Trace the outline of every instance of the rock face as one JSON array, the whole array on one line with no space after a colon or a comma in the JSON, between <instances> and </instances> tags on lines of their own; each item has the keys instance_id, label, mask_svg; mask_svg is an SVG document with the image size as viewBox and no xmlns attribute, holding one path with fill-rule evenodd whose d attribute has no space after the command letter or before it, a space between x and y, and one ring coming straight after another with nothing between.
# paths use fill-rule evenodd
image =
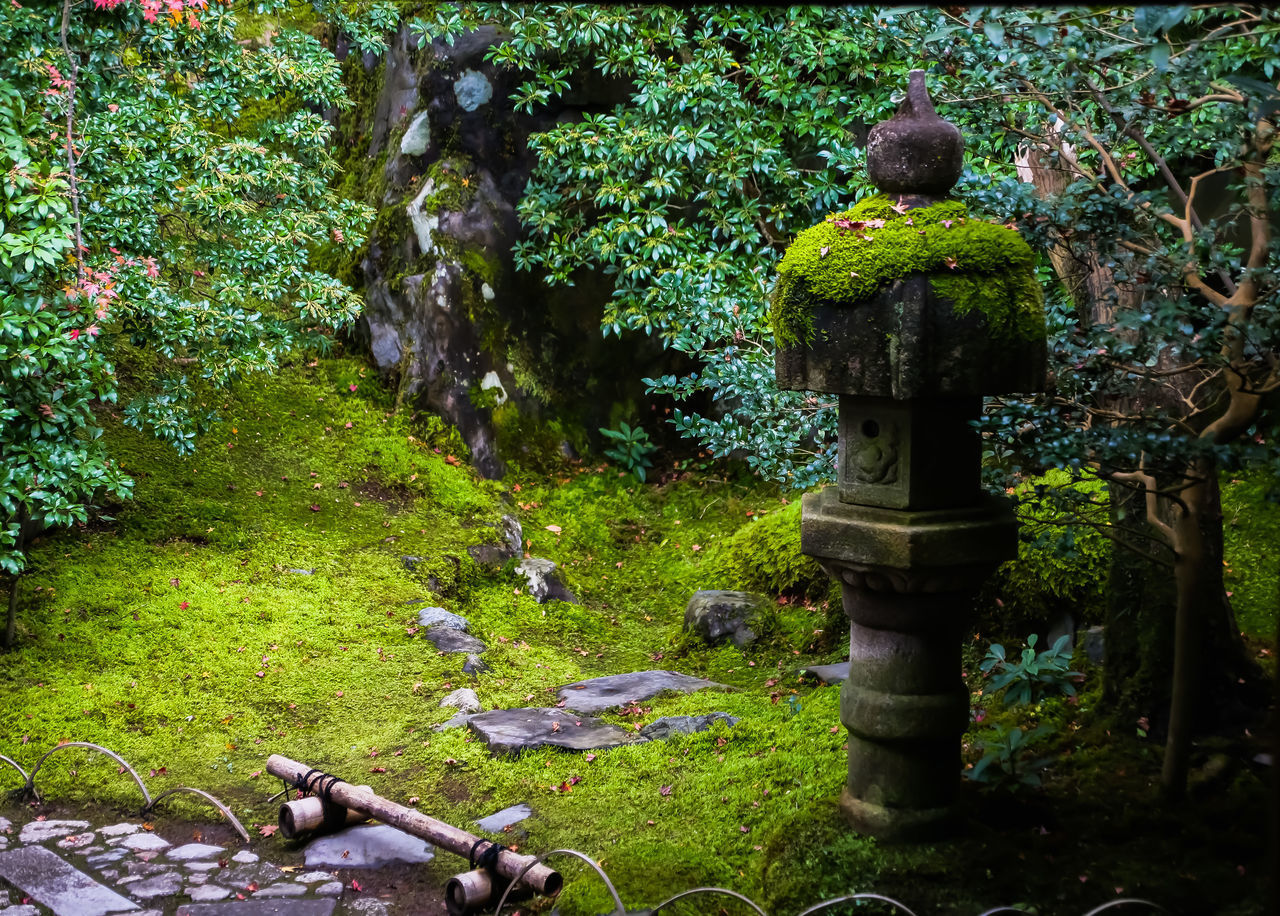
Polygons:
<instances>
[{"instance_id":1,"label":"rock face","mask_svg":"<svg viewBox=\"0 0 1280 916\"><path fill-rule=\"evenodd\" d=\"M652 698L667 691L689 693L709 688L728 689L725 685L702 679L665 670L651 670L600 677L559 687L557 694L569 710L592 714Z\"/></svg>"},{"instance_id":2,"label":"rock face","mask_svg":"<svg viewBox=\"0 0 1280 916\"><path fill-rule=\"evenodd\" d=\"M509 514L503 516L498 526L499 542L474 545L468 548L468 553L478 564L489 566L499 566L508 560L521 556L523 540L523 531L519 520Z\"/></svg>"},{"instance_id":3,"label":"rock face","mask_svg":"<svg viewBox=\"0 0 1280 916\"><path fill-rule=\"evenodd\" d=\"M623 83L597 76L590 85L533 114L516 113L510 98L521 77L483 58L500 36L492 27L458 36L452 46L437 40L421 48L406 22L381 58L365 57L366 83L378 92L339 116L340 155L347 172L358 175L367 200L380 214L361 261L340 268L364 292L366 305L355 334L382 374L396 382L399 397L439 414L462 433L475 467L485 476L499 476L505 467L497 446L493 410L510 402L522 414L540 412L542 403L553 403L561 415L577 414L588 429L607 423L611 402L643 399L642 376L686 369L688 361L648 339L605 339L599 332L600 314L613 283L601 274L575 275L573 287L548 288L534 277L515 275L510 251L520 232L516 209L536 159L526 146L529 135L564 120L576 120L584 110L606 110L625 95ZM510 448L520 456L530 445L514 436Z\"/></svg>"},{"instance_id":4,"label":"rock face","mask_svg":"<svg viewBox=\"0 0 1280 916\"><path fill-rule=\"evenodd\" d=\"M660 718L642 728L640 734L645 740L665 740L677 734L691 734L708 730L718 721L724 721L729 728L737 724L738 718L722 712L715 712L700 716L673 716Z\"/></svg>"},{"instance_id":5,"label":"rock face","mask_svg":"<svg viewBox=\"0 0 1280 916\"><path fill-rule=\"evenodd\" d=\"M306 848L306 865L310 868L374 868L397 864L415 864L430 861L434 856L434 849L422 840L387 825L356 825L332 835L314 840Z\"/></svg>"},{"instance_id":6,"label":"rock face","mask_svg":"<svg viewBox=\"0 0 1280 916\"><path fill-rule=\"evenodd\" d=\"M487 647L482 641L457 629L440 626L434 626L427 629L424 633L424 638L433 643L438 651L446 653L464 653L469 655L483 653Z\"/></svg>"},{"instance_id":7,"label":"rock face","mask_svg":"<svg viewBox=\"0 0 1280 916\"><path fill-rule=\"evenodd\" d=\"M540 604L553 600L577 603L576 597L564 584L556 573L557 565L553 561L542 558L526 558L516 568L516 572L526 579L530 595Z\"/></svg>"},{"instance_id":8,"label":"rock face","mask_svg":"<svg viewBox=\"0 0 1280 916\"><path fill-rule=\"evenodd\" d=\"M710 645L717 645L728 641L740 648L754 643L759 636L756 631L763 611L768 607L768 599L748 592L713 590L701 590L692 596L686 608L684 623L684 631L693 633Z\"/></svg>"},{"instance_id":9,"label":"rock face","mask_svg":"<svg viewBox=\"0 0 1280 916\"><path fill-rule=\"evenodd\" d=\"M428 607L421 610L418 615L418 624L422 627L427 628L438 627L457 630L463 632L467 632L470 622L465 618L438 607Z\"/></svg>"}]
</instances>

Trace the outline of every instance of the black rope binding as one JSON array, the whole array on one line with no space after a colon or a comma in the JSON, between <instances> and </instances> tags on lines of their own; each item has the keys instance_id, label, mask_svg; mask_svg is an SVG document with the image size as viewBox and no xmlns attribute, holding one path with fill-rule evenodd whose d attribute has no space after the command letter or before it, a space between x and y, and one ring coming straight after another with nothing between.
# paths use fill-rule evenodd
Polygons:
<instances>
[{"instance_id":1,"label":"black rope binding","mask_svg":"<svg viewBox=\"0 0 1280 916\"><path fill-rule=\"evenodd\" d=\"M332 790L335 784L344 781L341 777L312 768L303 775L301 780L303 790L309 794L316 795L328 802L333 802L332 795Z\"/></svg>"},{"instance_id":2,"label":"black rope binding","mask_svg":"<svg viewBox=\"0 0 1280 916\"><path fill-rule=\"evenodd\" d=\"M482 838L477 840L472 846L468 856L470 869L483 868L489 871L496 871L497 864L500 852L510 848ZM476 849L486 842L490 844L477 858Z\"/></svg>"}]
</instances>

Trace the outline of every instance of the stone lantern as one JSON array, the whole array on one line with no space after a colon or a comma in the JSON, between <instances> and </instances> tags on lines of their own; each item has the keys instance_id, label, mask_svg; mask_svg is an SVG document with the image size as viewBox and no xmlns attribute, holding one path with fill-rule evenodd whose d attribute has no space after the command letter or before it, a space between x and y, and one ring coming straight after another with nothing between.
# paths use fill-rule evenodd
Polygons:
<instances>
[{"instance_id":1,"label":"stone lantern","mask_svg":"<svg viewBox=\"0 0 1280 916\"><path fill-rule=\"evenodd\" d=\"M849 771L840 806L858 832L885 838L920 838L938 834L953 817L960 776L960 738L969 720L969 697L960 673L960 649L977 589L996 566L1016 553L1016 524L1007 501L984 493L980 485L981 442L971 423L979 418L983 396L1042 390L1045 364L1043 303L1031 250L1014 229L970 218L962 202L946 197L962 171L963 138L957 128L935 115L922 70L910 73L908 94L894 117L873 127L867 143L867 173L882 193L799 234L780 264L771 310L777 343L776 374L780 387L839 395L838 485L803 497L802 550L842 584L844 608L851 621L849 678L842 687L841 718L849 733Z\"/></svg>"}]
</instances>

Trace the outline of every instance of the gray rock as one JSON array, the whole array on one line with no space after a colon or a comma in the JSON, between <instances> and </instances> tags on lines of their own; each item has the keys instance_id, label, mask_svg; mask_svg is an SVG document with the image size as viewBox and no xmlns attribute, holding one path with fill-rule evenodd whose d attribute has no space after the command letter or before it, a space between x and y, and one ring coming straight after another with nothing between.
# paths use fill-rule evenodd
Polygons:
<instances>
[{"instance_id":1,"label":"gray rock","mask_svg":"<svg viewBox=\"0 0 1280 916\"><path fill-rule=\"evenodd\" d=\"M486 644L474 637L455 629L438 626L433 626L424 631L423 637L432 643L438 651L446 653L459 653L476 654L484 652L487 648Z\"/></svg>"},{"instance_id":2,"label":"gray rock","mask_svg":"<svg viewBox=\"0 0 1280 916\"><path fill-rule=\"evenodd\" d=\"M632 733L594 718L578 715L568 710L551 708L519 708L491 711L472 716L468 724L494 753L518 753L525 750L546 746L558 747L569 750L590 750L632 743L635 739Z\"/></svg>"},{"instance_id":3,"label":"gray rock","mask_svg":"<svg viewBox=\"0 0 1280 916\"><path fill-rule=\"evenodd\" d=\"M660 718L642 728L639 736L649 740L665 740L676 734L689 734L709 730L716 721L723 721L730 727L735 726L740 719L723 712L715 712L699 716L673 716Z\"/></svg>"},{"instance_id":4,"label":"gray rock","mask_svg":"<svg viewBox=\"0 0 1280 916\"><path fill-rule=\"evenodd\" d=\"M175 871L169 871L146 878L133 884L129 888L130 895L136 898L147 900L152 898L173 895L179 892L183 887L184 881L182 875Z\"/></svg>"},{"instance_id":5,"label":"gray rock","mask_svg":"<svg viewBox=\"0 0 1280 916\"><path fill-rule=\"evenodd\" d=\"M307 891L306 886L293 883L285 883L263 887L254 893L254 898L289 897L297 897L305 895Z\"/></svg>"},{"instance_id":6,"label":"gray rock","mask_svg":"<svg viewBox=\"0 0 1280 916\"><path fill-rule=\"evenodd\" d=\"M1103 665L1105 654L1105 627L1101 626L1087 628L1081 638L1081 645L1090 663L1097 665Z\"/></svg>"},{"instance_id":7,"label":"gray rock","mask_svg":"<svg viewBox=\"0 0 1280 916\"><path fill-rule=\"evenodd\" d=\"M433 728L434 731L439 732L460 727L465 727L472 717L473 714L459 712L449 719Z\"/></svg>"},{"instance_id":8,"label":"gray rock","mask_svg":"<svg viewBox=\"0 0 1280 916\"><path fill-rule=\"evenodd\" d=\"M89 832L69 835L58 840L55 845L62 849L69 850L81 850L93 844L96 836L93 830Z\"/></svg>"},{"instance_id":9,"label":"gray rock","mask_svg":"<svg viewBox=\"0 0 1280 916\"><path fill-rule=\"evenodd\" d=\"M283 571L287 573L292 574L308 576L314 575L315 569L313 568L287 568Z\"/></svg>"},{"instance_id":10,"label":"gray rock","mask_svg":"<svg viewBox=\"0 0 1280 916\"><path fill-rule=\"evenodd\" d=\"M0 854L0 876L36 902L53 910L56 916L102 916L106 914L139 910L138 905L74 868L52 851L40 846L27 846Z\"/></svg>"},{"instance_id":11,"label":"gray rock","mask_svg":"<svg viewBox=\"0 0 1280 916\"><path fill-rule=\"evenodd\" d=\"M314 840L306 847L305 860L307 867L352 868L376 868L398 863L413 864L430 861L434 856L434 849L423 841L388 825L358 825L335 834Z\"/></svg>"},{"instance_id":12,"label":"gray rock","mask_svg":"<svg viewBox=\"0 0 1280 916\"><path fill-rule=\"evenodd\" d=\"M462 669L464 673L475 676L490 671L489 666L481 660L479 656L475 654L468 654L467 658Z\"/></svg>"},{"instance_id":13,"label":"gray rock","mask_svg":"<svg viewBox=\"0 0 1280 916\"><path fill-rule=\"evenodd\" d=\"M12 825L11 821L4 817L0 817L0 833L8 833L12 829Z\"/></svg>"},{"instance_id":14,"label":"gray rock","mask_svg":"<svg viewBox=\"0 0 1280 916\"><path fill-rule=\"evenodd\" d=\"M347 908L348 912L362 916L385 916L388 912L387 904L379 900L368 897L363 897L347 902Z\"/></svg>"},{"instance_id":15,"label":"gray rock","mask_svg":"<svg viewBox=\"0 0 1280 916\"><path fill-rule=\"evenodd\" d=\"M132 849L137 852L162 850L170 847L170 843L154 833L136 833L111 841L111 845Z\"/></svg>"},{"instance_id":16,"label":"gray rock","mask_svg":"<svg viewBox=\"0 0 1280 916\"><path fill-rule=\"evenodd\" d=\"M459 106L466 112L473 112L481 105L488 103L492 97L493 87L489 79L477 71L468 69L454 83L453 88Z\"/></svg>"},{"instance_id":17,"label":"gray rock","mask_svg":"<svg viewBox=\"0 0 1280 916\"><path fill-rule=\"evenodd\" d=\"M420 610L418 616L418 622L421 627L426 628L438 627L452 629L462 632L467 632L470 624L466 618L439 607L427 607Z\"/></svg>"},{"instance_id":18,"label":"gray rock","mask_svg":"<svg viewBox=\"0 0 1280 916\"><path fill-rule=\"evenodd\" d=\"M122 822L117 824L100 828L98 831L103 837L116 837L138 832L142 828L137 824L126 822Z\"/></svg>"},{"instance_id":19,"label":"gray rock","mask_svg":"<svg viewBox=\"0 0 1280 916\"><path fill-rule=\"evenodd\" d=\"M219 856L225 851L224 847L208 845L201 843L191 843L169 850L166 854L167 858L177 861L189 861L193 860L215 858Z\"/></svg>"},{"instance_id":20,"label":"gray rock","mask_svg":"<svg viewBox=\"0 0 1280 916\"><path fill-rule=\"evenodd\" d=\"M650 670L595 678L563 686L557 692L558 697L565 702L567 708L584 713L598 713L613 708L649 699L667 691L689 693L708 688L729 689L724 685L666 670Z\"/></svg>"},{"instance_id":21,"label":"gray rock","mask_svg":"<svg viewBox=\"0 0 1280 916\"><path fill-rule=\"evenodd\" d=\"M252 898L248 900L182 904L176 909L174 916L331 916L337 904L333 899L315 899L301 900Z\"/></svg>"},{"instance_id":22,"label":"gray rock","mask_svg":"<svg viewBox=\"0 0 1280 916\"><path fill-rule=\"evenodd\" d=\"M184 862L184 867L190 871L198 873L205 872L209 872L219 868L219 862L193 861Z\"/></svg>"},{"instance_id":23,"label":"gray rock","mask_svg":"<svg viewBox=\"0 0 1280 916\"><path fill-rule=\"evenodd\" d=\"M458 688L442 698L439 704L441 708L453 708L465 713L478 713L483 709L475 692L469 688Z\"/></svg>"},{"instance_id":24,"label":"gray rock","mask_svg":"<svg viewBox=\"0 0 1280 916\"><path fill-rule=\"evenodd\" d=\"M428 110L423 110L416 115L410 123L401 140L400 149L401 155L414 156L419 156L426 152L431 142L431 128Z\"/></svg>"},{"instance_id":25,"label":"gray rock","mask_svg":"<svg viewBox=\"0 0 1280 916\"><path fill-rule=\"evenodd\" d=\"M80 833L92 826L88 822L75 820L47 820L45 821L33 821L23 826L19 836L19 841L24 844L41 843L46 841Z\"/></svg>"},{"instance_id":26,"label":"gray rock","mask_svg":"<svg viewBox=\"0 0 1280 916\"><path fill-rule=\"evenodd\" d=\"M800 673L811 675L828 684L841 683L849 678L849 661L824 665L809 666L800 669Z\"/></svg>"},{"instance_id":27,"label":"gray rock","mask_svg":"<svg viewBox=\"0 0 1280 916\"><path fill-rule=\"evenodd\" d=\"M0 909L0 916L39 916L39 911L36 907L29 904L20 904Z\"/></svg>"},{"instance_id":28,"label":"gray rock","mask_svg":"<svg viewBox=\"0 0 1280 916\"><path fill-rule=\"evenodd\" d=\"M310 871L298 876L294 879L297 883L304 884L313 884L331 881L334 877L332 873L323 871Z\"/></svg>"},{"instance_id":29,"label":"gray rock","mask_svg":"<svg viewBox=\"0 0 1280 916\"><path fill-rule=\"evenodd\" d=\"M516 568L516 572L526 579L530 595L540 604L553 600L577 603L577 599L555 573L557 566L553 561L543 558L525 558Z\"/></svg>"},{"instance_id":30,"label":"gray rock","mask_svg":"<svg viewBox=\"0 0 1280 916\"><path fill-rule=\"evenodd\" d=\"M769 604L768 598L748 592L715 590L700 590L691 597L686 608L683 629L696 635L709 645L718 645L728 641L741 648L751 644L758 638L753 626L758 626L762 613Z\"/></svg>"},{"instance_id":31,"label":"gray rock","mask_svg":"<svg viewBox=\"0 0 1280 916\"><path fill-rule=\"evenodd\" d=\"M503 516L497 528L500 542L475 545L468 548L468 552L476 563L486 566L500 566L508 560L518 557L522 554L523 540L522 527L518 519L509 514Z\"/></svg>"},{"instance_id":32,"label":"gray rock","mask_svg":"<svg viewBox=\"0 0 1280 916\"><path fill-rule=\"evenodd\" d=\"M246 850L241 850L232 857L232 861L241 864L253 864L259 862L259 856Z\"/></svg>"},{"instance_id":33,"label":"gray rock","mask_svg":"<svg viewBox=\"0 0 1280 916\"><path fill-rule=\"evenodd\" d=\"M344 886L341 881L333 880L316 888L316 895L323 897L340 897L344 890Z\"/></svg>"},{"instance_id":34,"label":"gray rock","mask_svg":"<svg viewBox=\"0 0 1280 916\"><path fill-rule=\"evenodd\" d=\"M422 562L422 558L418 556L405 555L400 558L402 563L408 571L412 572L416 571L418 565Z\"/></svg>"},{"instance_id":35,"label":"gray rock","mask_svg":"<svg viewBox=\"0 0 1280 916\"><path fill-rule=\"evenodd\" d=\"M496 833L502 832L504 828L520 822L530 817L533 811L527 804L518 804L504 809L474 822L479 829L489 832Z\"/></svg>"},{"instance_id":36,"label":"gray rock","mask_svg":"<svg viewBox=\"0 0 1280 916\"><path fill-rule=\"evenodd\" d=\"M192 887L203 886L209 882L209 874L197 872L186 876L188 888Z\"/></svg>"},{"instance_id":37,"label":"gray rock","mask_svg":"<svg viewBox=\"0 0 1280 916\"><path fill-rule=\"evenodd\" d=\"M206 884L188 889L188 895L193 902L211 902L225 899L231 895L231 889L212 884Z\"/></svg>"}]
</instances>

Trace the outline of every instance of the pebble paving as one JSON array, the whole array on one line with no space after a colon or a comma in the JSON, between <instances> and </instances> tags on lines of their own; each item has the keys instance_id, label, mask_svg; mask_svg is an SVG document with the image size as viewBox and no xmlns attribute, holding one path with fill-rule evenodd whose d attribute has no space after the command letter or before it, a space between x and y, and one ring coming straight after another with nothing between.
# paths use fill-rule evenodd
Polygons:
<instances>
[{"instance_id":1,"label":"pebble paving","mask_svg":"<svg viewBox=\"0 0 1280 916\"><path fill-rule=\"evenodd\" d=\"M430 845L385 825L356 827L313 842L312 846L337 848L324 864L311 866L313 857L308 847L308 869L297 875L243 849L230 854L226 847L195 842L175 846L140 823L126 822L95 827L86 821L33 819L20 827L0 817L0 916L291 916L392 916L397 909L386 901L358 893L325 868L375 867L397 863L429 861L435 853Z\"/></svg>"}]
</instances>

